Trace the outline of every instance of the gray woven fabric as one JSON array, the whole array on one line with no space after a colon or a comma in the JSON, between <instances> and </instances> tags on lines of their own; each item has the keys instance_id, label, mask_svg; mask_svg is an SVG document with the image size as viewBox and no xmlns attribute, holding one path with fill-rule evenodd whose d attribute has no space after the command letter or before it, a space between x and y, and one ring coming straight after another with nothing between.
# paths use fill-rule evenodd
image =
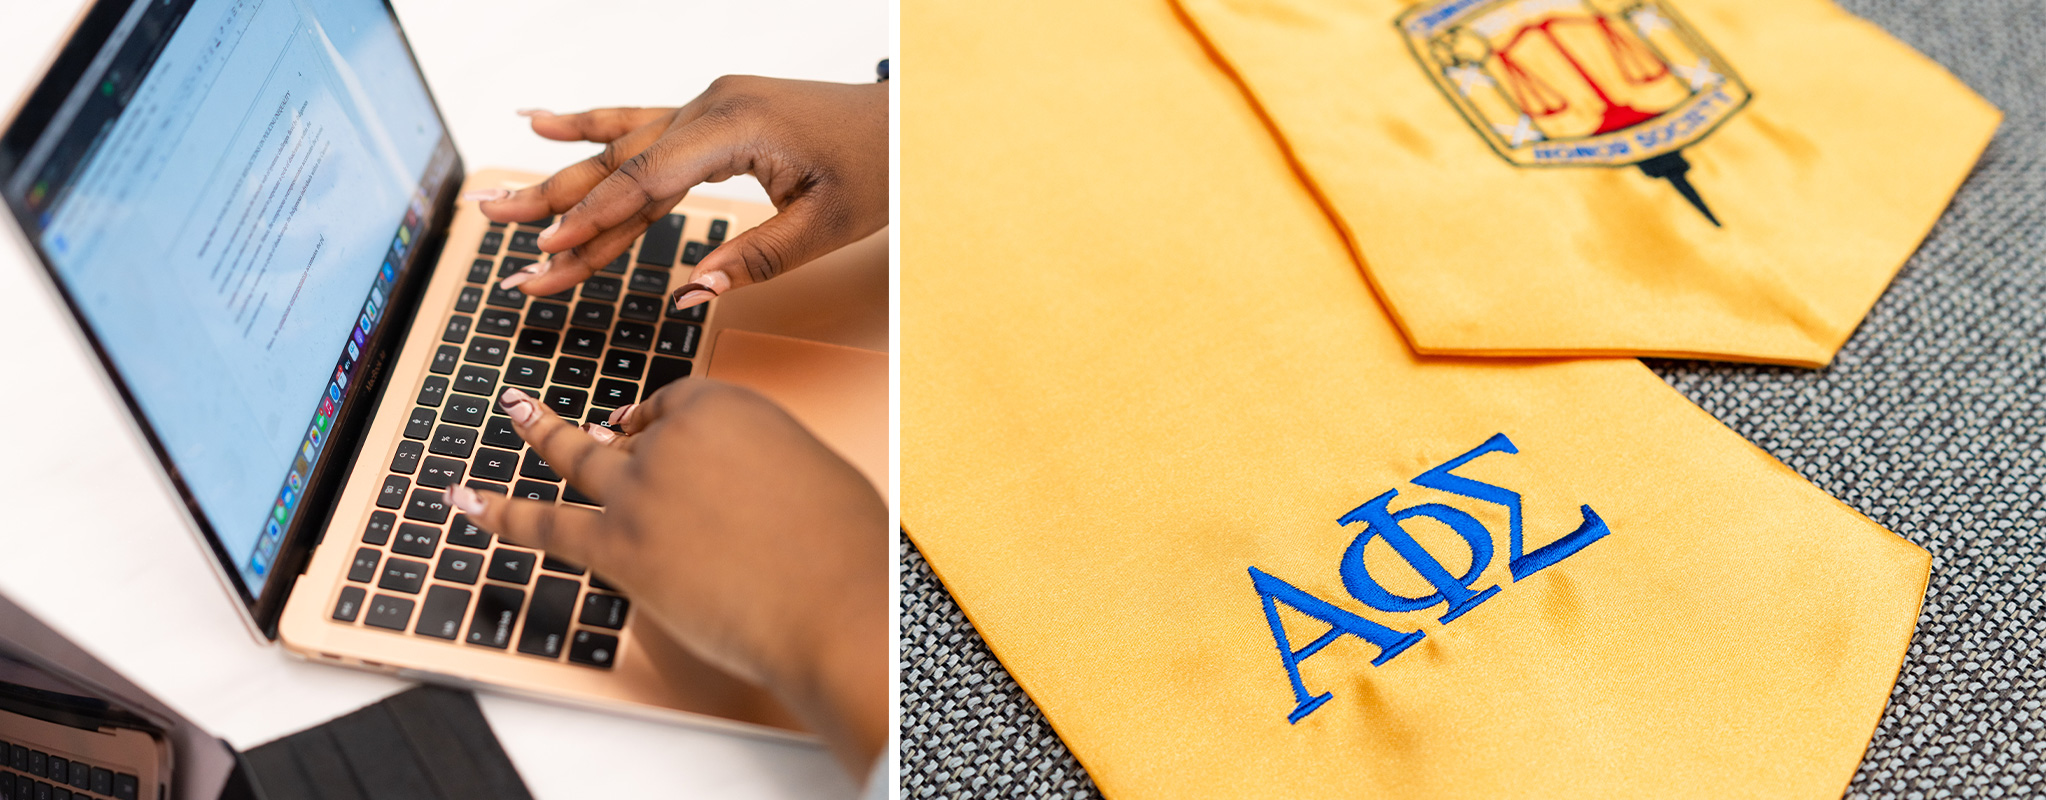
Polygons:
<instances>
[{"instance_id":1,"label":"gray woven fabric","mask_svg":"<svg viewBox=\"0 0 2046 800\"><path fill-rule=\"evenodd\" d=\"M2007 113L2004 128L1941 222L1830 367L1821 371L1684 362L1652 362L1657 372L1688 397L1831 494L1933 553L1933 573L1922 616L1898 684L1847 796L1854 798L2023 797L2046 793L2046 709L2042 709L2042 634L2046 634L2046 503L2041 500L2046 458L2046 346L2046 57L2046 0L1842 0L1845 7L1874 21L1948 68ZM906 538L902 567L902 767L904 797L1099 797L1098 791L1034 706L1001 668Z\"/></svg>"}]
</instances>

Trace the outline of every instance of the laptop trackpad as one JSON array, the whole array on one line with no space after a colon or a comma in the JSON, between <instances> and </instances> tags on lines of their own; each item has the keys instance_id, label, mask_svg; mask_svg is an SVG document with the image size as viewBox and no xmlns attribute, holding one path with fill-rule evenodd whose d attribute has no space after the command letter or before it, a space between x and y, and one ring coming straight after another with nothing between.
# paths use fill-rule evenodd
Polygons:
<instances>
[{"instance_id":1,"label":"laptop trackpad","mask_svg":"<svg viewBox=\"0 0 2046 800\"><path fill-rule=\"evenodd\" d=\"M888 496L888 433L889 365L887 353L727 328L718 334L705 376L750 388L776 402L871 481L884 497Z\"/></svg>"}]
</instances>

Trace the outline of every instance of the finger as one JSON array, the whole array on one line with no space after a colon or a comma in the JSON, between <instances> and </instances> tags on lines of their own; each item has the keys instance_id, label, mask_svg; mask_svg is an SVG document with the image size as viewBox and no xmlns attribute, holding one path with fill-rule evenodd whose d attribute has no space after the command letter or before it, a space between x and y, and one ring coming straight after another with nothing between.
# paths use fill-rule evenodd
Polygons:
<instances>
[{"instance_id":1,"label":"finger","mask_svg":"<svg viewBox=\"0 0 2046 800\"><path fill-rule=\"evenodd\" d=\"M528 295L542 297L574 287L609 264L627 251L633 242L645 232L647 223L622 225L603 232L590 241L543 259L510 276L506 276L499 284L502 289L520 288Z\"/></svg>"},{"instance_id":2,"label":"finger","mask_svg":"<svg viewBox=\"0 0 2046 800\"><path fill-rule=\"evenodd\" d=\"M500 190L490 195L478 194L479 208L489 219L502 222L521 222L541 219L572 207L628 160L659 139L666 127L657 120L611 141L596 155L566 167L539 183L511 192ZM552 235L559 227L559 222L541 235L541 249L556 251L580 243L582 239L557 244Z\"/></svg>"},{"instance_id":3,"label":"finger","mask_svg":"<svg viewBox=\"0 0 2046 800\"><path fill-rule=\"evenodd\" d=\"M763 282L874 233L854 223L852 215L843 209L843 201L807 192L788 202L778 214L713 249L693 270L688 283L671 292L670 305L677 310L703 303L733 288Z\"/></svg>"},{"instance_id":4,"label":"finger","mask_svg":"<svg viewBox=\"0 0 2046 800\"><path fill-rule=\"evenodd\" d=\"M609 542L614 538L606 535L606 519L601 512L579 507L478 492L468 486L456 485L445 490L446 501L481 527L514 544L546 551L550 556L578 564L606 563Z\"/></svg>"},{"instance_id":5,"label":"finger","mask_svg":"<svg viewBox=\"0 0 2046 800\"><path fill-rule=\"evenodd\" d=\"M515 388L508 388L499 396L498 403L511 418L518 433L548 464L554 472L586 495L603 503L620 488L629 471L629 458L625 453L605 447L543 406L538 400Z\"/></svg>"},{"instance_id":6,"label":"finger","mask_svg":"<svg viewBox=\"0 0 2046 800\"><path fill-rule=\"evenodd\" d=\"M586 141L607 143L624 136L634 130L673 115L675 108L604 108L578 113L558 115L540 109L530 113L532 131L545 138L563 141Z\"/></svg>"},{"instance_id":7,"label":"finger","mask_svg":"<svg viewBox=\"0 0 2046 800\"><path fill-rule=\"evenodd\" d=\"M655 142L621 162L613 172L587 191L581 200L562 214L552 238L543 237L543 241L579 241L638 217L650 224L697 184L728 178L743 171L741 150L748 145L738 133L738 126L728 115L706 115L671 129Z\"/></svg>"},{"instance_id":8,"label":"finger","mask_svg":"<svg viewBox=\"0 0 2046 800\"><path fill-rule=\"evenodd\" d=\"M638 437L624 434L605 425L592 422L581 425L582 430L603 445L631 453L639 441Z\"/></svg>"}]
</instances>

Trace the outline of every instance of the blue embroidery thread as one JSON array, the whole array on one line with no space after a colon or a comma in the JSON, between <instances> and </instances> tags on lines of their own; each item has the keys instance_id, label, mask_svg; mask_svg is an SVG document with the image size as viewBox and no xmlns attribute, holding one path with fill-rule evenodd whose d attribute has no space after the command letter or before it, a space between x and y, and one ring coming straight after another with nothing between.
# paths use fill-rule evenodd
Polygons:
<instances>
[{"instance_id":1,"label":"blue embroidery thread","mask_svg":"<svg viewBox=\"0 0 2046 800\"><path fill-rule=\"evenodd\" d=\"M1338 562L1338 573L1347 592L1359 602L1385 613L1404 613L1446 605L1440 622L1450 623L1501 591L1500 585L1473 592L1471 585L1492 562L1494 547L1491 530L1469 513L1441 503L1427 503L1392 512L1390 504L1400 491L1393 488L1339 517L1339 525L1364 524ZM1249 571L1297 702L1287 719L1294 725L1334 697L1332 691L1310 696L1298 665L1344 635L1359 637L1380 650L1372 665L1381 666L1426 637L1419 631L1405 632L1390 628L1336 606L1251 565ZM1573 532L1531 552L1523 552L1522 495L1506 488L1454 474L1454 470L1490 452L1519 453L1507 435L1500 432L1473 449L1412 479L1414 485L1504 507L1508 513L1508 564L1515 583L1559 562L1611 532L1589 505L1580 506L1583 521ZM1373 538L1382 538L1436 591L1420 598L1393 594L1373 579L1364 561L1365 549ZM1424 516L1451 527L1472 551L1471 565L1462 577L1453 575L1402 528L1403 521ZM1298 650L1293 650L1278 611L1279 602L1332 627L1328 631Z\"/></svg>"}]
</instances>

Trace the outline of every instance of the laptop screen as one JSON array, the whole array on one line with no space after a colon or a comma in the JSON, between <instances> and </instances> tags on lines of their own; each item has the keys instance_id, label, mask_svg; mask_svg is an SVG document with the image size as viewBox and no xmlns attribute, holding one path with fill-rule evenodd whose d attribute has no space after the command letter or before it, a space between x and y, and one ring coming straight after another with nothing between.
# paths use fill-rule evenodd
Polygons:
<instances>
[{"instance_id":1,"label":"laptop screen","mask_svg":"<svg viewBox=\"0 0 2046 800\"><path fill-rule=\"evenodd\" d=\"M392 15L381 0L143 0L100 4L84 25L111 26L76 81L32 96L23 117L48 112L46 127L30 140L11 131L0 172L8 198L149 428L157 446L252 599L262 596L280 543L316 465L327 455L325 444L352 381L364 377L362 354L410 248L422 234L433 190L454 166L442 124Z\"/></svg>"}]
</instances>

